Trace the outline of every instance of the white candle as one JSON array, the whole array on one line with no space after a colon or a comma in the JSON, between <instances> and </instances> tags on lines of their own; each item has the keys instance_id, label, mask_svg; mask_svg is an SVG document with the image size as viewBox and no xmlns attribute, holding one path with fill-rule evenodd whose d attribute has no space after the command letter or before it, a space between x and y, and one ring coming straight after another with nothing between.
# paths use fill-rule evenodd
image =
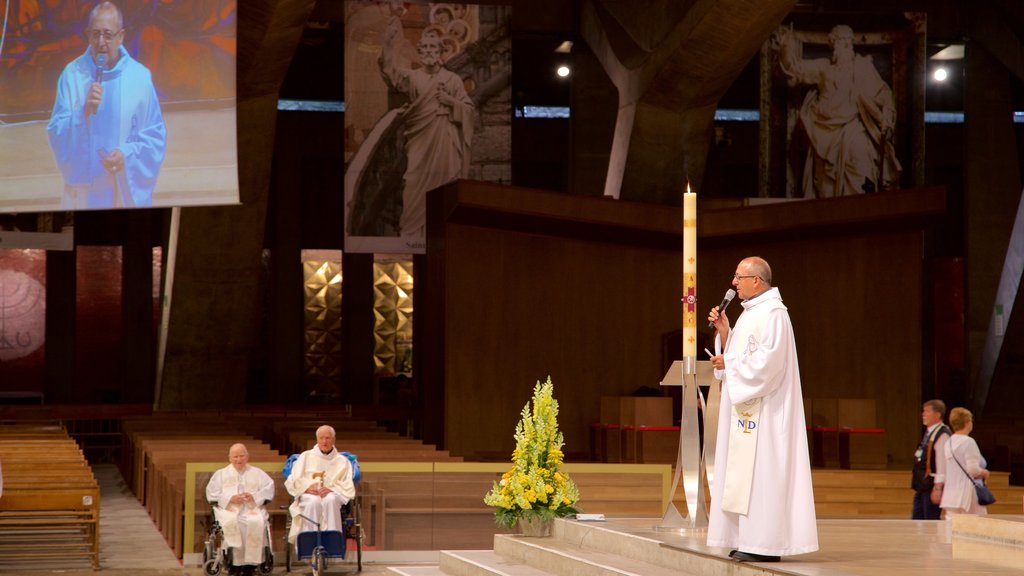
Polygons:
<instances>
[{"instance_id":1,"label":"white candle","mask_svg":"<svg viewBox=\"0 0 1024 576\"><path fill-rule=\"evenodd\" d=\"M683 348L683 356L696 358L697 342L696 273L697 269L696 260L696 240L697 222L696 193L690 191L689 182L683 200Z\"/></svg>"}]
</instances>

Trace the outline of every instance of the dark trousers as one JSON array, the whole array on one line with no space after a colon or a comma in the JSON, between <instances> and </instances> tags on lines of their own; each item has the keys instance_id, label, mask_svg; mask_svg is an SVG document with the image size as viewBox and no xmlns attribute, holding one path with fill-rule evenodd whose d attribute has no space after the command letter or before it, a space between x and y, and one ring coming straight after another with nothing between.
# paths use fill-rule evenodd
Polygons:
<instances>
[{"instance_id":1,"label":"dark trousers","mask_svg":"<svg viewBox=\"0 0 1024 576\"><path fill-rule=\"evenodd\" d=\"M912 519L919 520L939 520L941 517L941 509L938 505L931 503L930 491L915 492L913 503L913 508Z\"/></svg>"}]
</instances>

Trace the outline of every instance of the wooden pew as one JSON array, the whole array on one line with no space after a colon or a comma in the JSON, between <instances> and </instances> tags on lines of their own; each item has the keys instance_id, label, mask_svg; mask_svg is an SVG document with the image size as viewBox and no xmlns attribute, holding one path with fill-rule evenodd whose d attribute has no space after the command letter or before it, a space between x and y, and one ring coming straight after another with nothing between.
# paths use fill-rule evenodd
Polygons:
<instances>
[{"instance_id":1,"label":"wooden pew","mask_svg":"<svg viewBox=\"0 0 1024 576\"><path fill-rule=\"evenodd\" d=\"M0 424L0 456L4 477L4 492L0 500L0 558L21 559L45 558L51 559L87 558L95 569L99 569L99 529L100 489L78 445L58 426L50 425Z\"/></svg>"}]
</instances>

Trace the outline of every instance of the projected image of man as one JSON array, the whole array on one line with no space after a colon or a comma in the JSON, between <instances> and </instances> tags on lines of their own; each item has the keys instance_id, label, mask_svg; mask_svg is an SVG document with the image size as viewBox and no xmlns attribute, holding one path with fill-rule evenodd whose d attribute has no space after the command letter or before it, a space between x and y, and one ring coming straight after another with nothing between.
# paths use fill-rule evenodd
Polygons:
<instances>
[{"instance_id":1,"label":"projected image of man","mask_svg":"<svg viewBox=\"0 0 1024 576\"><path fill-rule=\"evenodd\" d=\"M105 0L92 9L85 33L89 46L83 54L68 64L60 75L54 107L48 126L49 142L64 180L62 209L89 209L151 206L153 192L166 151L166 129L150 70L130 56L122 45L125 34L123 15L115 4Z\"/></svg>"}]
</instances>

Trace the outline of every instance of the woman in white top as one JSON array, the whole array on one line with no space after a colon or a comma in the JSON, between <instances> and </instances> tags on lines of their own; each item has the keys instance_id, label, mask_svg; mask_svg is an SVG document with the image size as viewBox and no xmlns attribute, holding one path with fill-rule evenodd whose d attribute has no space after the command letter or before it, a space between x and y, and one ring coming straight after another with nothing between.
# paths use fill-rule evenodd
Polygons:
<instances>
[{"instance_id":1,"label":"woman in white top","mask_svg":"<svg viewBox=\"0 0 1024 576\"><path fill-rule=\"evenodd\" d=\"M973 417L970 411L964 408L958 407L950 411L949 422L954 433L945 445L946 471L945 483L940 505L948 517L952 514L970 514L983 515L987 513L986 507L979 505L975 488L975 482L986 481L990 475L976 442L970 435L973 428Z\"/></svg>"}]
</instances>

